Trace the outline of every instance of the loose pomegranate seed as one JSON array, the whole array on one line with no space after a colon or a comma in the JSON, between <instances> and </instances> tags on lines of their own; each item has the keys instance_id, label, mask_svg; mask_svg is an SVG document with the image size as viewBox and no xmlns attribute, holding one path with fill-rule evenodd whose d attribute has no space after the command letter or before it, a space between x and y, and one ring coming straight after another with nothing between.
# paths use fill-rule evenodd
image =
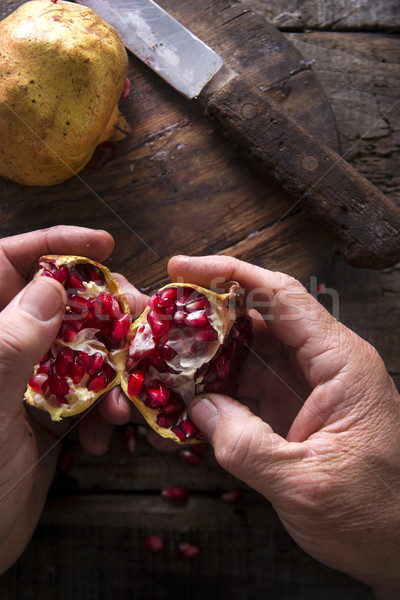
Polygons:
<instances>
[{"instance_id":1,"label":"loose pomegranate seed","mask_svg":"<svg viewBox=\"0 0 400 600\"><path fill-rule=\"evenodd\" d=\"M186 487L170 487L172 488L167 488L161 491L162 498L167 502L172 504L179 505L183 505L187 503L189 498L189 489Z\"/></svg>"},{"instance_id":2,"label":"loose pomegranate seed","mask_svg":"<svg viewBox=\"0 0 400 600\"><path fill-rule=\"evenodd\" d=\"M29 381L29 385L33 390L38 391L42 391L43 385L46 380L47 380L48 376L44 373L40 373L33 376Z\"/></svg>"},{"instance_id":3,"label":"loose pomegranate seed","mask_svg":"<svg viewBox=\"0 0 400 600\"><path fill-rule=\"evenodd\" d=\"M103 366L105 360L103 354L99 352L95 353L89 357L89 366L87 369L88 374L93 375L94 375L100 372Z\"/></svg>"},{"instance_id":4,"label":"loose pomegranate seed","mask_svg":"<svg viewBox=\"0 0 400 600\"><path fill-rule=\"evenodd\" d=\"M164 384L160 383L157 387L151 388L147 388L146 392L147 396L147 405L153 408L157 408L166 405L169 399L170 391Z\"/></svg>"},{"instance_id":5,"label":"loose pomegranate seed","mask_svg":"<svg viewBox=\"0 0 400 600\"><path fill-rule=\"evenodd\" d=\"M47 380L48 388L54 395L59 396L67 396L69 389L68 383L58 375L55 373L49 376Z\"/></svg>"},{"instance_id":6,"label":"loose pomegranate seed","mask_svg":"<svg viewBox=\"0 0 400 600\"><path fill-rule=\"evenodd\" d=\"M152 331L153 337L158 338L167 332L170 326L170 320L165 317L161 319L159 314L152 308L147 315L147 319Z\"/></svg>"},{"instance_id":7,"label":"loose pomegranate seed","mask_svg":"<svg viewBox=\"0 0 400 600\"><path fill-rule=\"evenodd\" d=\"M128 394L131 396L137 396L141 392L145 378L145 375L143 371L135 371L129 375L128 384Z\"/></svg>"},{"instance_id":8,"label":"loose pomegranate seed","mask_svg":"<svg viewBox=\"0 0 400 600\"><path fill-rule=\"evenodd\" d=\"M190 466L197 466L202 463L201 462L201 455L193 450L192 448L186 448L181 451L180 452L180 457L182 461L186 464Z\"/></svg>"},{"instance_id":9,"label":"loose pomegranate seed","mask_svg":"<svg viewBox=\"0 0 400 600\"><path fill-rule=\"evenodd\" d=\"M236 489L228 491L221 494L221 499L226 502L231 503L235 503L239 501L243 496L243 490L240 488L236 488Z\"/></svg>"},{"instance_id":10,"label":"loose pomegranate seed","mask_svg":"<svg viewBox=\"0 0 400 600\"><path fill-rule=\"evenodd\" d=\"M203 310L201 311L195 311L191 313L188 314L185 320L185 324L188 325L195 327L204 327L208 325L209 325L208 317L205 311Z\"/></svg>"},{"instance_id":11,"label":"loose pomegranate seed","mask_svg":"<svg viewBox=\"0 0 400 600\"><path fill-rule=\"evenodd\" d=\"M181 542L177 544L177 550L180 557L185 560L188 560L196 558L201 554L201 549L199 545L195 543L191 542Z\"/></svg>"},{"instance_id":12,"label":"loose pomegranate seed","mask_svg":"<svg viewBox=\"0 0 400 600\"><path fill-rule=\"evenodd\" d=\"M55 360L54 364L54 368L57 374L61 377L66 377L69 373L72 366L74 362L74 353L69 347L63 347L58 353Z\"/></svg>"},{"instance_id":13,"label":"loose pomegranate seed","mask_svg":"<svg viewBox=\"0 0 400 600\"><path fill-rule=\"evenodd\" d=\"M123 433L123 446L126 452L130 454L134 453L138 445L138 435L136 427L131 424L125 426Z\"/></svg>"},{"instance_id":14,"label":"loose pomegranate seed","mask_svg":"<svg viewBox=\"0 0 400 600\"><path fill-rule=\"evenodd\" d=\"M152 552L159 552L163 550L164 548L164 540L162 537L155 535L147 535L149 536L144 536L142 539L142 543L144 547Z\"/></svg>"}]
</instances>

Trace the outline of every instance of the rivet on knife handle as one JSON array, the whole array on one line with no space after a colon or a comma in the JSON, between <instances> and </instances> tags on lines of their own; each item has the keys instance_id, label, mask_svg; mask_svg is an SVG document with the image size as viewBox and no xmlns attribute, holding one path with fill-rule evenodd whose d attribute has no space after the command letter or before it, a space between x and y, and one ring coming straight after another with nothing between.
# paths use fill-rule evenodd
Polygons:
<instances>
[{"instance_id":1,"label":"rivet on knife handle","mask_svg":"<svg viewBox=\"0 0 400 600\"><path fill-rule=\"evenodd\" d=\"M261 94L238 77L226 77L221 89L217 90L216 82L211 82L203 91L199 98L209 114L216 118L229 138L238 144L242 151L259 172L273 175L283 187L297 198L298 205L320 220L335 237L347 262L355 267L382 268L391 266L400 260L400 209L334 151L321 144L294 121L287 111L266 95ZM222 72L215 77L222 78Z\"/></svg>"}]
</instances>

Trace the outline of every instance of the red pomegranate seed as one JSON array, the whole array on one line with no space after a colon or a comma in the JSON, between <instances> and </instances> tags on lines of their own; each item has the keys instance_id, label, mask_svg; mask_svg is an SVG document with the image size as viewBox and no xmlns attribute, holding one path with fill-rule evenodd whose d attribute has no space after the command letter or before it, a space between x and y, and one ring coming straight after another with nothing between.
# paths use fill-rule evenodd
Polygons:
<instances>
[{"instance_id":1,"label":"red pomegranate seed","mask_svg":"<svg viewBox=\"0 0 400 600\"><path fill-rule=\"evenodd\" d=\"M156 293L149 297L147 304L150 308L158 308L159 306L159 298L158 293Z\"/></svg>"},{"instance_id":2,"label":"red pomegranate seed","mask_svg":"<svg viewBox=\"0 0 400 600\"><path fill-rule=\"evenodd\" d=\"M129 375L128 384L128 394L131 396L137 396L141 392L145 378L145 375L143 371L135 371Z\"/></svg>"},{"instance_id":3,"label":"red pomegranate seed","mask_svg":"<svg viewBox=\"0 0 400 600\"><path fill-rule=\"evenodd\" d=\"M191 288L185 288L179 287L177 290L177 295L176 300L175 302L179 311L179 307L182 307L186 305L189 300L189 299L193 300L197 297L197 292Z\"/></svg>"},{"instance_id":4,"label":"red pomegranate seed","mask_svg":"<svg viewBox=\"0 0 400 600\"><path fill-rule=\"evenodd\" d=\"M151 328L153 336L156 338L160 338L163 334L167 332L170 326L170 320L165 317L162 320L156 311L152 308L147 315L147 320Z\"/></svg>"},{"instance_id":5,"label":"red pomegranate seed","mask_svg":"<svg viewBox=\"0 0 400 600\"><path fill-rule=\"evenodd\" d=\"M225 492L221 494L221 499L226 502L231 503L235 503L239 501L243 496L243 490L240 488L236 488L236 489Z\"/></svg>"},{"instance_id":6,"label":"red pomegranate seed","mask_svg":"<svg viewBox=\"0 0 400 600\"><path fill-rule=\"evenodd\" d=\"M153 408L158 408L167 404L170 395L170 391L163 383L159 383L157 387L151 388L147 388L146 392L147 396L147 405Z\"/></svg>"},{"instance_id":7,"label":"red pomegranate seed","mask_svg":"<svg viewBox=\"0 0 400 600\"><path fill-rule=\"evenodd\" d=\"M129 424L124 427L123 433L123 446L126 452L130 454L134 453L138 445L138 436L137 429L133 424Z\"/></svg>"},{"instance_id":8,"label":"red pomegranate seed","mask_svg":"<svg viewBox=\"0 0 400 600\"><path fill-rule=\"evenodd\" d=\"M147 535L149 536L144 536L142 539L142 543L144 547L152 552L159 552L163 550L164 548L164 540L162 537L155 535Z\"/></svg>"},{"instance_id":9,"label":"red pomegranate seed","mask_svg":"<svg viewBox=\"0 0 400 600\"><path fill-rule=\"evenodd\" d=\"M60 282L63 286L64 285L68 278L69 274L69 270L67 266L63 265L57 269L54 265L50 270L45 270L42 274L53 278Z\"/></svg>"},{"instance_id":10,"label":"red pomegranate seed","mask_svg":"<svg viewBox=\"0 0 400 600\"><path fill-rule=\"evenodd\" d=\"M161 292L160 291L159 298L159 303L162 307L169 306L174 304L177 297L177 288L173 287L169 287L171 288L167 288Z\"/></svg>"},{"instance_id":11,"label":"red pomegranate seed","mask_svg":"<svg viewBox=\"0 0 400 600\"><path fill-rule=\"evenodd\" d=\"M66 342L72 342L75 338L78 332L76 328L76 327L71 324L69 324L63 323L60 328L59 333L58 331L57 337L61 339Z\"/></svg>"},{"instance_id":12,"label":"red pomegranate seed","mask_svg":"<svg viewBox=\"0 0 400 600\"><path fill-rule=\"evenodd\" d=\"M191 542L181 542L177 544L177 550L180 557L185 560L188 560L196 558L201 554L201 549L199 545L195 543Z\"/></svg>"},{"instance_id":13,"label":"red pomegranate seed","mask_svg":"<svg viewBox=\"0 0 400 600\"><path fill-rule=\"evenodd\" d=\"M87 371L87 367L85 363L81 359L77 354L75 357L69 373L72 380L74 384L78 384L83 378ZM83 351L82 354L86 354Z\"/></svg>"},{"instance_id":14,"label":"red pomegranate seed","mask_svg":"<svg viewBox=\"0 0 400 600\"><path fill-rule=\"evenodd\" d=\"M171 431L176 435L181 442L185 441L187 438L187 436L183 429L179 426L181 425L176 425L172 427L171 426Z\"/></svg>"},{"instance_id":15,"label":"red pomegranate seed","mask_svg":"<svg viewBox=\"0 0 400 600\"><path fill-rule=\"evenodd\" d=\"M197 342L200 342L215 341L218 337L217 331L210 325L207 326L203 328L197 333L195 338Z\"/></svg>"},{"instance_id":16,"label":"red pomegranate seed","mask_svg":"<svg viewBox=\"0 0 400 600\"><path fill-rule=\"evenodd\" d=\"M163 489L161 492L162 498L167 502L176 505L183 505L187 503L189 498L189 488L185 487L178 487L174 488L174 487Z\"/></svg>"},{"instance_id":17,"label":"red pomegranate seed","mask_svg":"<svg viewBox=\"0 0 400 600\"><path fill-rule=\"evenodd\" d=\"M179 310L181 311L177 311L174 316L174 322L178 325L184 325L187 317L187 313L185 311Z\"/></svg>"},{"instance_id":18,"label":"red pomegranate seed","mask_svg":"<svg viewBox=\"0 0 400 600\"><path fill-rule=\"evenodd\" d=\"M158 351L161 357L166 360L172 360L177 354L177 352L171 347L167 345L161 345L161 343L158 347Z\"/></svg>"},{"instance_id":19,"label":"red pomegranate seed","mask_svg":"<svg viewBox=\"0 0 400 600\"><path fill-rule=\"evenodd\" d=\"M165 362L161 357L156 351L153 351L148 354L147 358L150 364L154 366L159 372L164 372L167 370L167 366Z\"/></svg>"},{"instance_id":20,"label":"red pomegranate seed","mask_svg":"<svg viewBox=\"0 0 400 600\"><path fill-rule=\"evenodd\" d=\"M99 268L94 265L93 265L88 264L86 268L87 272L88 281L92 281L97 285L102 287L105 283L104 277L102 273Z\"/></svg>"},{"instance_id":21,"label":"red pomegranate seed","mask_svg":"<svg viewBox=\"0 0 400 600\"><path fill-rule=\"evenodd\" d=\"M180 451L180 457L182 461L186 464L190 466L197 466L202 463L201 462L201 455L193 450L192 448L186 448Z\"/></svg>"},{"instance_id":22,"label":"red pomegranate seed","mask_svg":"<svg viewBox=\"0 0 400 600\"><path fill-rule=\"evenodd\" d=\"M68 305L71 311L72 312L81 315L85 315L88 311L88 300L85 298L76 294L70 294L68 297Z\"/></svg>"},{"instance_id":23,"label":"red pomegranate seed","mask_svg":"<svg viewBox=\"0 0 400 600\"><path fill-rule=\"evenodd\" d=\"M189 418L186 418L181 421L179 425L186 435L186 437L193 437L198 431L198 429Z\"/></svg>"},{"instance_id":24,"label":"red pomegranate seed","mask_svg":"<svg viewBox=\"0 0 400 600\"><path fill-rule=\"evenodd\" d=\"M99 392L107 387L107 378L105 374L104 373L100 373L100 374L93 376L89 381L87 385L88 390L91 391L95 392Z\"/></svg>"},{"instance_id":25,"label":"red pomegranate seed","mask_svg":"<svg viewBox=\"0 0 400 600\"><path fill-rule=\"evenodd\" d=\"M77 271L76 270L72 270L67 281L67 288L71 289L75 289L83 291L85 290L85 288L79 275Z\"/></svg>"},{"instance_id":26,"label":"red pomegranate seed","mask_svg":"<svg viewBox=\"0 0 400 600\"><path fill-rule=\"evenodd\" d=\"M43 386L43 384L47 379L48 376L44 373L39 373L41 374L35 374L29 381L29 385L33 390L37 391L41 391Z\"/></svg>"},{"instance_id":27,"label":"red pomegranate seed","mask_svg":"<svg viewBox=\"0 0 400 600\"><path fill-rule=\"evenodd\" d=\"M71 367L74 362L74 352L70 348L64 347L58 353L55 360L54 367L57 374L61 377L66 377L70 372Z\"/></svg>"},{"instance_id":28,"label":"red pomegranate seed","mask_svg":"<svg viewBox=\"0 0 400 600\"><path fill-rule=\"evenodd\" d=\"M50 375L52 368L52 360L48 360L47 362L44 362L40 364L38 369L37 372L38 373L43 373L49 375Z\"/></svg>"},{"instance_id":29,"label":"red pomegranate seed","mask_svg":"<svg viewBox=\"0 0 400 600\"><path fill-rule=\"evenodd\" d=\"M188 302L186 305L186 311L190 313L193 312L198 311L205 310L209 308L209 303L206 297L205 296L201 296L198 298Z\"/></svg>"},{"instance_id":30,"label":"red pomegranate seed","mask_svg":"<svg viewBox=\"0 0 400 600\"><path fill-rule=\"evenodd\" d=\"M89 357L89 366L87 369L88 374L93 375L94 375L100 372L103 366L104 362L104 357L101 352L97 352L95 353Z\"/></svg>"},{"instance_id":31,"label":"red pomegranate seed","mask_svg":"<svg viewBox=\"0 0 400 600\"><path fill-rule=\"evenodd\" d=\"M156 421L159 426L166 429L170 428L176 421L177 419L177 415L169 415L163 412L162 412L157 415Z\"/></svg>"},{"instance_id":32,"label":"red pomegranate seed","mask_svg":"<svg viewBox=\"0 0 400 600\"><path fill-rule=\"evenodd\" d=\"M109 294L103 292L99 294L98 298L102 305L102 312L107 314L117 319L122 315L121 310L117 299Z\"/></svg>"},{"instance_id":33,"label":"red pomegranate seed","mask_svg":"<svg viewBox=\"0 0 400 600\"><path fill-rule=\"evenodd\" d=\"M203 310L201 311L195 311L191 313L188 314L185 320L185 324L188 325L195 327L204 327L208 325L209 325L208 317L205 311Z\"/></svg>"},{"instance_id":34,"label":"red pomegranate seed","mask_svg":"<svg viewBox=\"0 0 400 600\"><path fill-rule=\"evenodd\" d=\"M209 447L209 444L204 442L200 442L202 443L194 444L190 447L193 451L199 454L204 454L208 451Z\"/></svg>"},{"instance_id":35,"label":"red pomegranate seed","mask_svg":"<svg viewBox=\"0 0 400 600\"><path fill-rule=\"evenodd\" d=\"M48 377L47 384L48 382L48 387L53 394L57 396L65 396L69 391L69 387L67 382L55 373Z\"/></svg>"},{"instance_id":36,"label":"red pomegranate seed","mask_svg":"<svg viewBox=\"0 0 400 600\"><path fill-rule=\"evenodd\" d=\"M112 329L111 336L112 339L119 340L124 339L128 331L132 321L131 315L127 313L128 314L123 314L120 318L116 320Z\"/></svg>"}]
</instances>

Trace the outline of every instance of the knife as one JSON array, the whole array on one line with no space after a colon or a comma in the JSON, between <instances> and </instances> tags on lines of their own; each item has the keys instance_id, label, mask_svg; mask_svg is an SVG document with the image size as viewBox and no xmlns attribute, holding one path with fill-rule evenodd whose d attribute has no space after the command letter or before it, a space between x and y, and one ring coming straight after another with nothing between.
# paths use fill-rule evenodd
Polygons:
<instances>
[{"instance_id":1,"label":"knife","mask_svg":"<svg viewBox=\"0 0 400 600\"><path fill-rule=\"evenodd\" d=\"M273 176L295 199L295 203L309 212L312 217L318 219L335 238L346 261L353 266L379 269L391 266L400 260L400 209L340 156L306 132L287 111L271 98L247 83L245 79L233 71L220 56L152 0L79 0L79 3L92 9L118 31L126 47L166 81L190 100L197 99L210 117L220 125L224 133L235 143L258 172L265 176Z\"/></svg>"}]
</instances>

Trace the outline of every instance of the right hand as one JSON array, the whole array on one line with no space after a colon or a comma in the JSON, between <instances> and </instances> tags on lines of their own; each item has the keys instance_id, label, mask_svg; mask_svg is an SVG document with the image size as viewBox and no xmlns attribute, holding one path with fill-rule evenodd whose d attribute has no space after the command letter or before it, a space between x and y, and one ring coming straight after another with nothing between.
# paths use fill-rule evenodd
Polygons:
<instances>
[{"instance_id":1,"label":"right hand","mask_svg":"<svg viewBox=\"0 0 400 600\"><path fill-rule=\"evenodd\" d=\"M215 280L237 280L247 291L247 307L255 293L259 302L264 298L263 318L254 310L255 342L242 371L238 396L248 405L222 395L208 393L195 398L189 406L189 414L194 422L212 443L217 460L225 469L251 486L271 501L287 530L303 549L317 559L374 587L379 598L389 600L400 598L400 397L377 352L373 347L337 321L293 278L222 256L196 258L175 257L168 263L171 280L181 280L210 287Z\"/></svg>"}]
</instances>

